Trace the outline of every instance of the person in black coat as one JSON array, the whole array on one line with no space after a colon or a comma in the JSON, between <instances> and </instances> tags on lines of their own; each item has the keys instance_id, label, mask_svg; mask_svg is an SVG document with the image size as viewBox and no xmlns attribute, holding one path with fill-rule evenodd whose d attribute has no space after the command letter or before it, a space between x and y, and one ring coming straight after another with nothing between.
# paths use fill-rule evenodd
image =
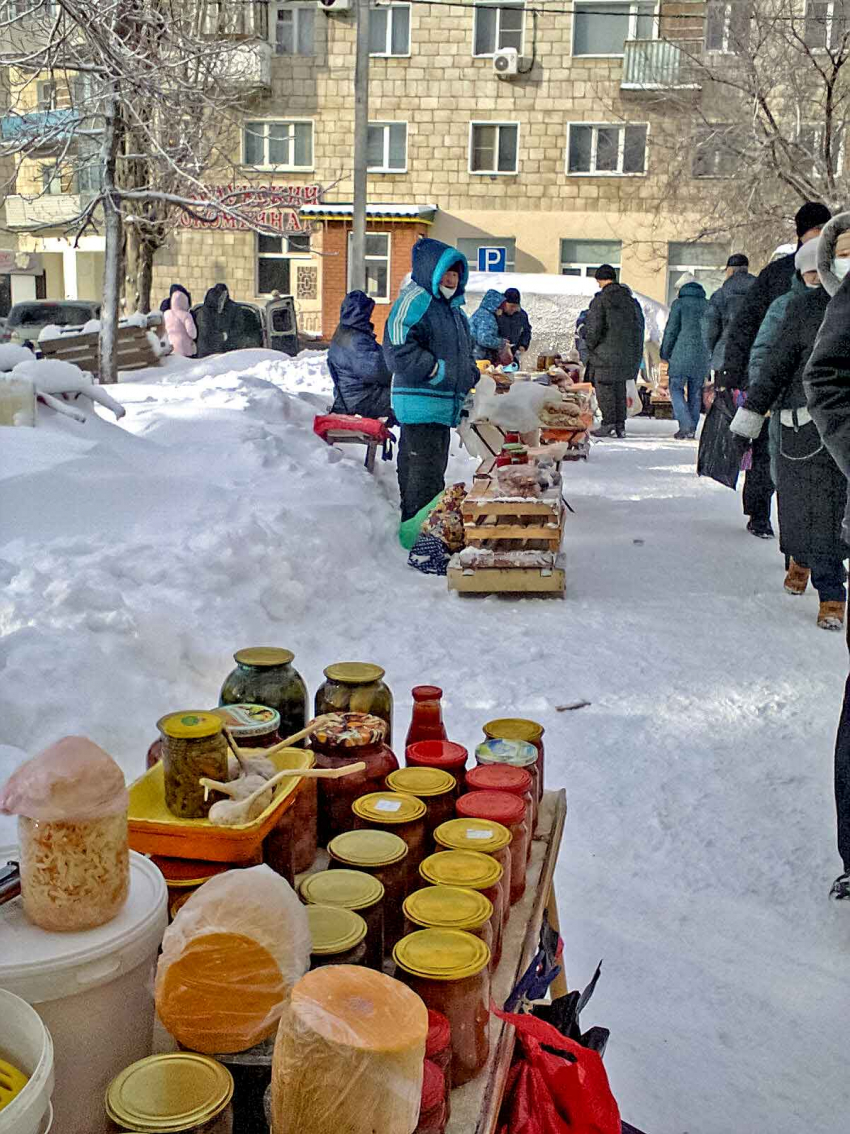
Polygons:
<instances>
[{"instance_id":1,"label":"person in black coat","mask_svg":"<svg viewBox=\"0 0 850 1134\"><path fill-rule=\"evenodd\" d=\"M235 324L237 320L237 304L230 299L228 287L221 283L215 285L207 291L203 303L192 311L197 330L197 357L200 359L216 353L221 353L233 348L228 346L228 340L232 338Z\"/></svg>"},{"instance_id":2,"label":"person in black coat","mask_svg":"<svg viewBox=\"0 0 850 1134\"><path fill-rule=\"evenodd\" d=\"M327 362L334 384L335 397L331 413L354 414L376 419L389 417L391 413L390 392L392 376L385 362L382 349L376 338L371 318L375 305L375 301L359 289L345 295L340 308L340 321L330 344Z\"/></svg>"},{"instance_id":3,"label":"person in black coat","mask_svg":"<svg viewBox=\"0 0 850 1134\"><path fill-rule=\"evenodd\" d=\"M748 257L740 252L729 257L726 268L726 278L723 284L711 297L703 321L703 334L706 345L711 354L711 370L716 374L722 373L725 365L726 344L730 327L740 308L745 297L757 278L748 271L749 262Z\"/></svg>"},{"instance_id":4,"label":"person in black coat","mask_svg":"<svg viewBox=\"0 0 850 1134\"><path fill-rule=\"evenodd\" d=\"M729 329L724 354L724 368L717 385L722 388L747 390L749 355L761 324L772 302L790 289L795 269L793 253L775 260L764 268L750 288ZM770 519L773 486L770 471L770 454L767 430L763 430L752 445L752 465L746 474L743 493L743 510L750 518L746 529L759 538L772 538L774 534ZM830 216L828 208L819 202L807 202L795 214L795 226L799 245L817 237Z\"/></svg>"},{"instance_id":5,"label":"person in black coat","mask_svg":"<svg viewBox=\"0 0 850 1134\"><path fill-rule=\"evenodd\" d=\"M626 403L626 383L637 376L643 355L644 343L644 318L640 306L629 288L617 282L615 270L609 265L601 265L594 275L601 288L591 302L585 324L585 339L588 351L586 379L593 382L603 417L602 424L592 435L599 437L625 437Z\"/></svg>"},{"instance_id":6,"label":"person in black coat","mask_svg":"<svg viewBox=\"0 0 850 1134\"><path fill-rule=\"evenodd\" d=\"M526 353L531 342L532 330L528 315L521 305L521 296L519 290L515 288L509 288L505 290L501 313L497 318L499 333L509 343L516 361L521 364L522 355Z\"/></svg>"}]
</instances>

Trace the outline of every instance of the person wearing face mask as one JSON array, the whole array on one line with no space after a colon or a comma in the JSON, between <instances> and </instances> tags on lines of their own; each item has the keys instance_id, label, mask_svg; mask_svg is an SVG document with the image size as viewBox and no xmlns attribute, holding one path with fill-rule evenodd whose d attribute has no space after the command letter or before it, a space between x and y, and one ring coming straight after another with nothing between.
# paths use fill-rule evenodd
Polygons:
<instances>
[{"instance_id":1,"label":"person wearing face mask","mask_svg":"<svg viewBox=\"0 0 850 1134\"><path fill-rule=\"evenodd\" d=\"M451 428L458 426L465 398L479 377L468 322L462 309L468 277L467 259L457 250L435 239L423 238L413 248L411 281L399 294L386 323L383 346L386 363L392 374L392 409L401 428L397 463L402 522L411 518L443 491L449 452Z\"/></svg>"},{"instance_id":2,"label":"person wearing face mask","mask_svg":"<svg viewBox=\"0 0 850 1134\"><path fill-rule=\"evenodd\" d=\"M756 375L751 371L745 406L738 409L730 427L737 435L754 439L761 434L768 411L779 417L779 440L775 463L781 550L790 561L784 589L794 595L803 595L810 576L820 598L817 625L826 630L840 630L844 621L846 598L844 560L850 552L842 536L842 524L847 502L847 481L824 445L806 404L803 377L830 299L820 282L817 270L817 241L809 241L795 255L797 278L771 341L771 347L760 359Z\"/></svg>"}]
</instances>

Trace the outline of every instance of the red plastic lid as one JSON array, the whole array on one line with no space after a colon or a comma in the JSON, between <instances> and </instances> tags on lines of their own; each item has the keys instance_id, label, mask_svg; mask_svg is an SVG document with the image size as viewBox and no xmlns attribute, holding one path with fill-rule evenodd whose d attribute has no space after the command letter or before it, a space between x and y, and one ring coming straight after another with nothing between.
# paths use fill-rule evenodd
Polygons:
<instances>
[{"instance_id":1,"label":"red plastic lid","mask_svg":"<svg viewBox=\"0 0 850 1134\"><path fill-rule=\"evenodd\" d=\"M469 771L466 776L466 783L469 788L477 792L482 791L501 791L516 795L522 795L531 790L532 782L532 775L524 768L508 765L494 764L477 766Z\"/></svg>"},{"instance_id":2,"label":"red plastic lid","mask_svg":"<svg viewBox=\"0 0 850 1134\"><path fill-rule=\"evenodd\" d=\"M422 766L430 766L448 769L464 768L468 758L468 752L466 748L454 742L438 740L416 742L409 746L406 751L407 762Z\"/></svg>"},{"instance_id":3,"label":"red plastic lid","mask_svg":"<svg viewBox=\"0 0 850 1134\"><path fill-rule=\"evenodd\" d=\"M412 696L415 701L426 701L439 700L443 694L443 690L437 686L427 685L422 685L412 688Z\"/></svg>"},{"instance_id":4,"label":"red plastic lid","mask_svg":"<svg viewBox=\"0 0 850 1134\"><path fill-rule=\"evenodd\" d=\"M433 1110L442 1104L445 1094L445 1079L443 1071L434 1063L426 1058L424 1062L424 1069L421 1099L421 1113Z\"/></svg>"},{"instance_id":5,"label":"red plastic lid","mask_svg":"<svg viewBox=\"0 0 850 1134\"><path fill-rule=\"evenodd\" d=\"M451 1026L447 1017L434 1010L428 1009L428 1030L425 1049L426 1061L436 1055L450 1047L451 1041Z\"/></svg>"},{"instance_id":6,"label":"red plastic lid","mask_svg":"<svg viewBox=\"0 0 850 1134\"><path fill-rule=\"evenodd\" d=\"M476 818L500 823L509 826L522 820L525 814L526 806L525 802L521 797L500 791L475 791L461 796L456 802L456 811L459 816L465 818Z\"/></svg>"}]
</instances>

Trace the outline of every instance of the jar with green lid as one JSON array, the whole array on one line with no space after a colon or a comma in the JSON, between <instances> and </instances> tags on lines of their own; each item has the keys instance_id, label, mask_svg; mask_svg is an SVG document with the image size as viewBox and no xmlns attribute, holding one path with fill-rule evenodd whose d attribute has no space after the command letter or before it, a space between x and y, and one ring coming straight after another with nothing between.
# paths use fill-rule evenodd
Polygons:
<instances>
[{"instance_id":1,"label":"jar with green lid","mask_svg":"<svg viewBox=\"0 0 850 1134\"><path fill-rule=\"evenodd\" d=\"M227 747L221 719L208 711L185 711L166 715L158 723L162 739L162 755L165 803L174 816L186 819L205 819L217 797L213 794L205 800L205 790L198 781L202 776L221 782L227 781Z\"/></svg>"},{"instance_id":2,"label":"jar with green lid","mask_svg":"<svg viewBox=\"0 0 850 1134\"><path fill-rule=\"evenodd\" d=\"M411 795L421 799L427 809L425 818L426 836L430 840L436 827L454 817L455 800L457 793L457 781L451 773L438 768L408 766L391 773L386 780L386 786L392 791Z\"/></svg>"},{"instance_id":3,"label":"jar with green lid","mask_svg":"<svg viewBox=\"0 0 850 1134\"><path fill-rule=\"evenodd\" d=\"M537 752L536 764L538 775L537 789L539 802L543 795L544 787L545 754L543 741L544 727L535 721L519 718L503 718L488 722L483 727L484 735L489 739L497 739L522 742L532 744Z\"/></svg>"},{"instance_id":4,"label":"jar with green lid","mask_svg":"<svg viewBox=\"0 0 850 1134\"><path fill-rule=\"evenodd\" d=\"M350 830L337 836L328 844L329 869L343 868L366 872L379 880L384 888L384 913L385 955L390 952L403 933L403 902L408 892L406 859L408 854L408 846L397 834L377 829Z\"/></svg>"},{"instance_id":5,"label":"jar with green lid","mask_svg":"<svg viewBox=\"0 0 850 1134\"><path fill-rule=\"evenodd\" d=\"M501 885L502 867L492 856L475 851L462 851L448 850L435 853L424 860L420 868L420 876L424 882L434 885L452 886L475 890L483 894L492 904L493 953L492 964L494 968L498 965L502 951L505 899Z\"/></svg>"},{"instance_id":6,"label":"jar with green lid","mask_svg":"<svg viewBox=\"0 0 850 1134\"><path fill-rule=\"evenodd\" d=\"M512 857L511 847L512 839L510 830L499 822L465 817L451 820L436 830L434 837L438 849L474 851L492 856L502 866L501 886L504 903L503 922L506 926L510 917L511 895Z\"/></svg>"},{"instance_id":7,"label":"jar with green lid","mask_svg":"<svg viewBox=\"0 0 850 1134\"><path fill-rule=\"evenodd\" d=\"M415 885L419 866L426 853L425 841L426 837L425 825L426 807L420 798L392 791L369 793L357 799L352 806L353 826L358 829L369 829L376 828L388 831L401 837L408 847L407 866L409 888Z\"/></svg>"},{"instance_id":8,"label":"jar with green lid","mask_svg":"<svg viewBox=\"0 0 850 1134\"><path fill-rule=\"evenodd\" d=\"M393 696L389 688L384 682L385 670L376 664L360 662L339 662L324 669L325 682L318 689L315 698L315 716L329 713L352 712L370 714L380 718L387 723L386 743L392 747Z\"/></svg>"},{"instance_id":9,"label":"jar with green lid","mask_svg":"<svg viewBox=\"0 0 850 1134\"><path fill-rule=\"evenodd\" d=\"M228 705L245 702L269 707L280 713L279 732L282 740L301 731L306 727L309 712L307 688L302 678L292 665L294 655L290 650L274 647L253 647L240 650L233 656L237 667L226 677L220 693L219 705Z\"/></svg>"},{"instance_id":10,"label":"jar with green lid","mask_svg":"<svg viewBox=\"0 0 850 1134\"><path fill-rule=\"evenodd\" d=\"M352 811L353 803L361 797L381 790L388 775L399 767L392 751L385 742L386 721L371 714L353 713L340 713L326 716L325 723L310 737L310 745L315 755L317 767L335 769L362 761L366 768L337 779L322 779L318 781L318 818L320 843L326 846L335 836L357 826Z\"/></svg>"},{"instance_id":11,"label":"jar with green lid","mask_svg":"<svg viewBox=\"0 0 850 1134\"><path fill-rule=\"evenodd\" d=\"M131 1065L113 1079L106 1091L105 1108L112 1130L119 1132L140 1132L144 1134L233 1134L233 1114L231 1102L234 1090L233 1078L227 1068L209 1056L182 1051L150 1056Z\"/></svg>"},{"instance_id":12,"label":"jar with green lid","mask_svg":"<svg viewBox=\"0 0 850 1134\"><path fill-rule=\"evenodd\" d=\"M541 795L539 770L537 766L538 758L538 751L530 742L499 739L489 739L478 745L475 752L477 766L503 765L522 768L532 776L531 792L533 807L530 823L531 830L536 830Z\"/></svg>"},{"instance_id":13,"label":"jar with green lid","mask_svg":"<svg viewBox=\"0 0 850 1134\"><path fill-rule=\"evenodd\" d=\"M308 905L306 911L311 937L311 970L330 964L366 965L367 956L366 937L368 932L365 920L358 913L340 906Z\"/></svg>"},{"instance_id":14,"label":"jar with green lid","mask_svg":"<svg viewBox=\"0 0 850 1134\"><path fill-rule=\"evenodd\" d=\"M426 928L449 929L460 929L482 939L491 951L493 943L493 905L482 892L466 888L435 885L422 888L409 895L404 901L405 929L406 934Z\"/></svg>"},{"instance_id":15,"label":"jar with green lid","mask_svg":"<svg viewBox=\"0 0 850 1134\"><path fill-rule=\"evenodd\" d=\"M452 1060L451 1071L453 1087L461 1086L475 1077L485 1068L489 1057L490 979L489 975L490 951L483 941L466 932L453 929L424 929L405 936L393 950L397 977L419 995L428 1009L442 1013L449 1021L451 1028Z\"/></svg>"},{"instance_id":16,"label":"jar with green lid","mask_svg":"<svg viewBox=\"0 0 850 1134\"><path fill-rule=\"evenodd\" d=\"M303 901L308 904L343 907L358 913L365 921L367 926L366 947L366 965L379 971L383 971L384 944L384 902L385 888L378 878L363 871L336 869L323 871L309 876L301 883L300 894Z\"/></svg>"}]
</instances>

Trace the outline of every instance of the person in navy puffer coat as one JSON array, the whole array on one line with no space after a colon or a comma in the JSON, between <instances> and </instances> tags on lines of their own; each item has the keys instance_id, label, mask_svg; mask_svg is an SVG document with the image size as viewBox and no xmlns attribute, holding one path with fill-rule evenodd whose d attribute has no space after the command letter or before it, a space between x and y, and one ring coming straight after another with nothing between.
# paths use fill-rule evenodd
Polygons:
<instances>
[{"instance_id":1,"label":"person in navy puffer coat","mask_svg":"<svg viewBox=\"0 0 850 1134\"><path fill-rule=\"evenodd\" d=\"M663 338L660 353L662 360L668 362L669 386L674 411L679 427L675 439L689 439L694 437L699 424L703 387L709 371L710 354L702 333L702 323L708 304L704 289L694 278L680 286L678 297L672 305Z\"/></svg>"},{"instance_id":2,"label":"person in navy puffer coat","mask_svg":"<svg viewBox=\"0 0 850 1134\"><path fill-rule=\"evenodd\" d=\"M508 345L508 340L499 332L499 317L502 313L504 298L502 293L494 289L489 289L484 295L478 308L470 317L469 326L473 341L475 358L489 361L494 364L499 363L501 353Z\"/></svg>"},{"instance_id":3,"label":"person in navy puffer coat","mask_svg":"<svg viewBox=\"0 0 850 1134\"><path fill-rule=\"evenodd\" d=\"M375 305L375 301L359 289L345 295L340 308L340 321L331 341L327 362L334 384L335 397L331 413L356 414L370 418L388 418L391 413L390 394L391 374L386 365L381 347L377 342L371 318Z\"/></svg>"},{"instance_id":4,"label":"person in navy puffer coat","mask_svg":"<svg viewBox=\"0 0 850 1134\"><path fill-rule=\"evenodd\" d=\"M462 310L468 274L467 260L458 250L431 238L423 238L413 246L411 282L403 288L390 313L384 333L384 355L392 374L392 409L401 427L398 455L398 471L402 520L410 519L442 491L448 460L451 428L459 424L465 398L480 376L473 355L468 321Z\"/></svg>"}]
</instances>

